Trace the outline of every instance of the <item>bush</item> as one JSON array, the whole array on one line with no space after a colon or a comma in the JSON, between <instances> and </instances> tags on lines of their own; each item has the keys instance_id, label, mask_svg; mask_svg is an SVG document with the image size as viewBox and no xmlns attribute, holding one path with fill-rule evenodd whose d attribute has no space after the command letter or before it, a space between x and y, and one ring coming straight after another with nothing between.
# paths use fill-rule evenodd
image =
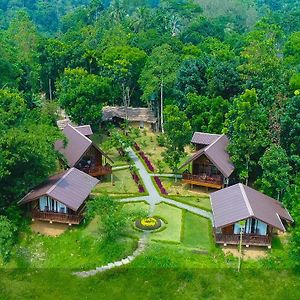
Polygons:
<instances>
[{"instance_id":1,"label":"bush","mask_svg":"<svg viewBox=\"0 0 300 300\"><path fill-rule=\"evenodd\" d=\"M157 138L157 142L160 147L165 147L166 145L166 137L163 135L158 135Z\"/></svg>"},{"instance_id":2,"label":"bush","mask_svg":"<svg viewBox=\"0 0 300 300\"><path fill-rule=\"evenodd\" d=\"M159 177L158 176L154 176L155 183L156 183L161 193L161 194L165 195L169 195L168 194L166 190L163 186Z\"/></svg>"},{"instance_id":3,"label":"bush","mask_svg":"<svg viewBox=\"0 0 300 300\"><path fill-rule=\"evenodd\" d=\"M13 245L15 240L16 228L14 224L6 217L4 216L0 216L0 254L5 262L8 261L10 255L11 249Z\"/></svg>"}]
</instances>

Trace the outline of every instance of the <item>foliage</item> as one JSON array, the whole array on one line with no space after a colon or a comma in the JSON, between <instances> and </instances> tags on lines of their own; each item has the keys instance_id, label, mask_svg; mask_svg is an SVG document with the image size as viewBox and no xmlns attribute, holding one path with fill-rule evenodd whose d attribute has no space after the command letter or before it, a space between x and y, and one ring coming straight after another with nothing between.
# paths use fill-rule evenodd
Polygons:
<instances>
[{"instance_id":1,"label":"foliage","mask_svg":"<svg viewBox=\"0 0 300 300\"><path fill-rule=\"evenodd\" d=\"M0 256L2 257L3 261L7 261L9 258L12 246L13 245L15 236L16 228L8 218L0 215Z\"/></svg>"},{"instance_id":2,"label":"foliage","mask_svg":"<svg viewBox=\"0 0 300 300\"><path fill-rule=\"evenodd\" d=\"M90 124L94 126L100 123L102 114L102 104L109 100L110 89L109 80L93 74L88 74L88 72L80 68L75 69L65 69L64 73L58 84L58 96L61 107L65 109L67 114L78 124L82 125L85 124Z\"/></svg>"},{"instance_id":3,"label":"foliage","mask_svg":"<svg viewBox=\"0 0 300 300\"><path fill-rule=\"evenodd\" d=\"M180 160L184 153L184 146L189 143L192 133L191 125L185 113L179 110L178 106L172 105L167 105L165 111L165 118L166 140L167 138L166 148L167 148L163 155L167 163L173 171L173 173L177 171Z\"/></svg>"},{"instance_id":4,"label":"foliage","mask_svg":"<svg viewBox=\"0 0 300 300\"><path fill-rule=\"evenodd\" d=\"M122 205L119 201L112 198L107 195L103 195L90 200L87 204L87 213L89 218L95 217L96 215L100 216L101 229L102 229L104 236L108 241L112 241L118 238L124 231L127 225L128 220L128 216L125 211L122 210Z\"/></svg>"},{"instance_id":5,"label":"foliage","mask_svg":"<svg viewBox=\"0 0 300 300\"><path fill-rule=\"evenodd\" d=\"M262 169L262 175L256 182L262 192L270 196L279 200L282 199L283 194L286 189L289 185L290 179L290 172L292 168L290 167L288 157L285 151L280 146L272 144L265 152L263 156L260 158L259 163Z\"/></svg>"},{"instance_id":6,"label":"foliage","mask_svg":"<svg viewBox=\"0 0 300 300\"><path fill-rule=\"evenodd\" d=\"M228 148L232 161L241 180L247 183L251 174L256 174L258 165L257 163L265 148L268 146L269 142L267 127L268 121L265 111L262 105L258 103L256 92L253 88L252 90L246 90L246 92L239 97L234 99L226 116L224 132L229 135L230 142Z\"/></svg>"},{"instance_id":7,"label":"foliage","mask_svg":"<svg viewBox=\"0 0 300 300\"><path fill-rule=\"evenodd\" d=\"M58 130L51 122L51 118L39 109L29 110L22 95L17 92L4 89L0 91L0 117L1 121L0 130L1 134L0 143L1 152L0 157L0 211L19 200L32 188L47 178L52 172L56 170L58 156L53 147L55 141L61 137Z\"/></svg>"}]
</instances>

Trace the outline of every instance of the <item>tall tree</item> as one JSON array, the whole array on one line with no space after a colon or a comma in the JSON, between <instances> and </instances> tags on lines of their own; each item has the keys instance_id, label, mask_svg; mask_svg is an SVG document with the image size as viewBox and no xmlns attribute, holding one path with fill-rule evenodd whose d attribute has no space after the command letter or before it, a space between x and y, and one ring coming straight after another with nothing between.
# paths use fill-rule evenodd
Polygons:
<instances>
[{"instance_id":1,"label":"tall tree","mask_svg":"<svg viewBox=\"0 0 300 300\"><path fill-rule=\"evenodd\" d=\"M290 175L291 168L288 157L284 149L277 145L273 144L265 151L263 156L260 158L259 163L262 169L262 176L255 183L260 187L261 191L272 197L282 200L284 193L290 182Z\"/></svg>"},{"instance_id":2,"label":"tall tree","mask_svg":"<svg viewBox=\"0 0 300 300\"><path fill-rule=\"evenodd\" d=\"M81 68L75 69L66 69L63 75L57 84L59 102L62 108L64 108L73 121L79 124L90 124L93 126L97 125L101 121L102 111L102 105L110 99L110 80L93 74L88 74L88 72Z\"/></svg>"},{"instance_id":3,"label":"tall tree","mask_svg":"<svg viewBox=\"0 0 300 300\"><path fill-rule=\"evenodd\" d=\"M257 176L258 162L262 154L270 142L268 134L268 120L266 112L263 106L258 103L256 92L253 88L252 90L247 90L239 97L234 99L232 104L229 109L229 111L226 115L224 133L228 134L230 141L228 148L233 164L235 165L236 171L241 181L244 181L247 185L250 177L251 180Z\"/></svg>"},{"instance_id":4,"label":"tall tree","mask_svg":"<svg viewBox=\"0 0 300 300\"><path fill-rule=\"evenodd\" d=\"M164 105L163 103L166 90L170 89L174 83L176 78L176 73L179 66L179 56L173 52L171 48L168 44L164 44L164 45L154 48L151 54L147 60L145 66L142 71L139 83L142 87L143 93L142 99L145 101L149 101L154 94L160 95L160 115L161 130L164 132L163 109Z\"/></svg>"}]
</instances>

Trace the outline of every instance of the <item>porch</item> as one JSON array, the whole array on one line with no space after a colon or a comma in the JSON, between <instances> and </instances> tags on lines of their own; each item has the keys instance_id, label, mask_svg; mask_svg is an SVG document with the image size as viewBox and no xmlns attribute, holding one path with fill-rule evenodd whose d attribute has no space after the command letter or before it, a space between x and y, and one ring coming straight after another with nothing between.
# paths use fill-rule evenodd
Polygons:
<instances>
[{"instance_id":1,"label":"porch","mask_svg":"<svg viewBox=\"0 0 300 300\"><path fill-rule=\"evenodd\" d=\"M271 247L272 240L272 236L271 234L263 235L247 234L243 234L242 237L242 245L249 246L264 246ZM240 234L232 234L214 233L216 243L218 244L229 245L238 245L240 242Z\"/></svg>"},{"instance_id":2,"label":"porch","mask_svg":"<svg viewBox=\"0 0 300 300\"><path fill-rule=\"evenodd\" d=\"M183 181L183 182L189 184L194 185L207 187L217 189L221 189L224 187L223 182L221 176L214 176L200 175L196 175L185 173L182 175Z\"/></svg>"},{"instance_id":3,"label":"porch","mask_svg":"<svg viewBox=\"0 0 300 300\"><path fill-rule=\"evenodd\" d=\"M35 208L32 212L32 218L36 220L49 221L50 223L54 222L70 224L80 224L83 218L83 216L81 213L72 215L71 214L59 213L48 211L41 211Z\"/></svg>"},{"instance_id":4,"label":"porch","mask_svg":"<svg viewBox=\"0 0 300 300\"><path fill-rule=\"evenodd\" d=\"M105 165L107 166L86 166L81 169L80 170L90 175L91 176L95 177L108 175L112 173L112 167L109 165Z\"/></svg>"}]
</instances>

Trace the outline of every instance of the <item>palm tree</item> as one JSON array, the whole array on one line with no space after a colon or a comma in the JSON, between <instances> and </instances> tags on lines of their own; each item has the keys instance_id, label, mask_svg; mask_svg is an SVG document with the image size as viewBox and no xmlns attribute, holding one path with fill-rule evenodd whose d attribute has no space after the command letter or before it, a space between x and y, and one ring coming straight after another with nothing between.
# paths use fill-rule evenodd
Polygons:
<instances>
[{"instance_id":1,"label":"palm tree","mask_svg":"<svg viewBox=\"0 0 300 300\"><path fill-rule=\"evenodd\" d=\"M111 2L110 9L110 14L111 19L117 23L121 22L126 14L126 12L123 6L123 4L121 0L114 0Z\"/></svg>"}]
</instances>

